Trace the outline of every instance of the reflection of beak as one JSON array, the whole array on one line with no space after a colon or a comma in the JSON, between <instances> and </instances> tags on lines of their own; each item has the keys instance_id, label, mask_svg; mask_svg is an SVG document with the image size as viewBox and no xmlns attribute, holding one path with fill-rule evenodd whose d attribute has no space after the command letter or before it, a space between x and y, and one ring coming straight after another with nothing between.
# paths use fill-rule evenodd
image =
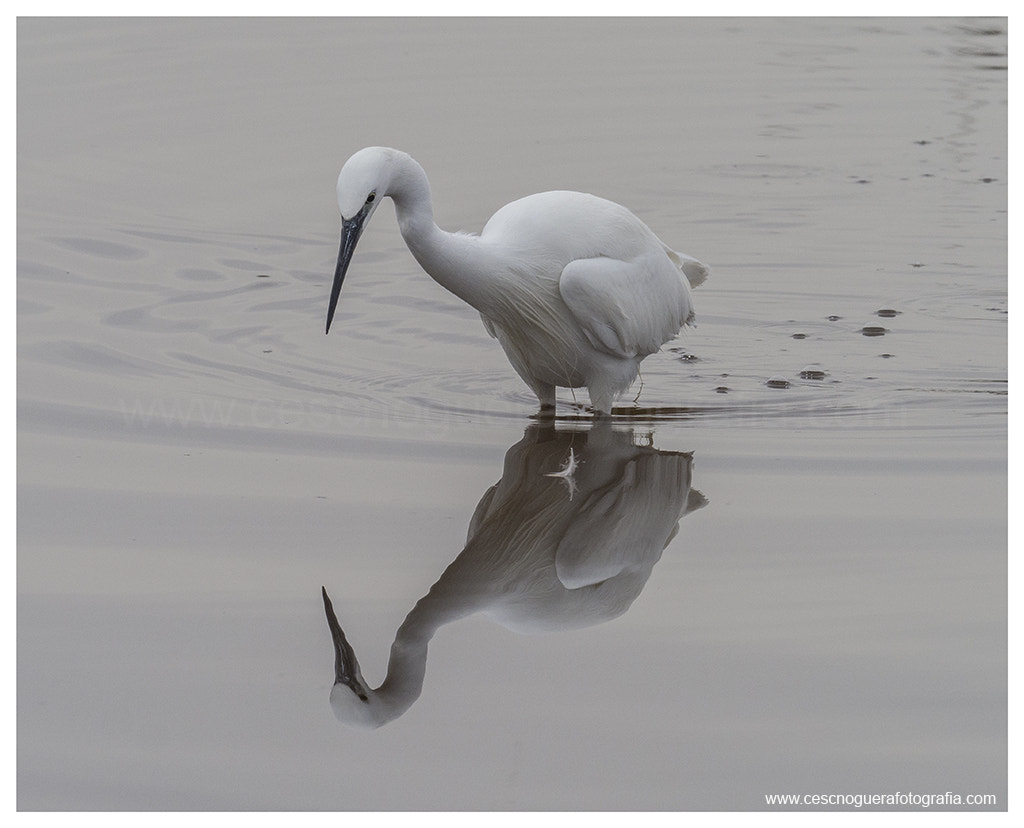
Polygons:
<instances>
[{"instance_id":1,"label":"reflection of beak","mask_svg":"<svg viewBox=\"0 0 1024 828\"><path fill-rule=\"evenodd\" d=\"M342 684L350 688L363 701L367 700L366 690L361 686L358 663L353 650L349 644L338 621L326 589L322 586L322 595L329 628L332 636L335 652L335 684Z\"/></svg>"},{"instance_id":2,"label":"reflection of beak","mask_svg":"<svg viewBox=\"0 0 1024 828\"><path fill-rule=\"evenodd\" d=\"M326 328L325 333L329 332L336 308L342 284L351 259L367 218L372 211L372 207L368 203L354 217L343 222L340 248L330 297Z\"/></svg>"}]
</instances>

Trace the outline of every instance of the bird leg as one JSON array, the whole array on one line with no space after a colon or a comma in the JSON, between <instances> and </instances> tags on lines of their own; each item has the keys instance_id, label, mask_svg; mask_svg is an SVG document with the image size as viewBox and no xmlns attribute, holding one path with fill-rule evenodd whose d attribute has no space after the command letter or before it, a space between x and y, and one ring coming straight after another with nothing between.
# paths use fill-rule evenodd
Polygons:
<instances>
[{"instance_id":1,"label":"bird leg","mask_svg":"<svg viewBox=\"0 0 1024 828\"><path fill-rule=\"evenodd\" d=\"M633 400L633 404L636 405L642 393L644 385L642 374L638 369L637 373L640 384L636 395Z\"/></svg>"}]
</instances>

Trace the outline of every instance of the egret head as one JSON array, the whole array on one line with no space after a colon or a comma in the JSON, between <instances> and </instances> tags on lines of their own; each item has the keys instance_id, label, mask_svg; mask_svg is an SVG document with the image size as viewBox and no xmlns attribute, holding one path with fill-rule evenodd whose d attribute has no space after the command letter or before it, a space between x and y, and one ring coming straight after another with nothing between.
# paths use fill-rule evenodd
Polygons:
<instances>
[{"instance_id":1,"label":"egret head","mask_svg":"<svg viewBox=\"0 0 1024 828\"><path fill-rule=\"evenodd\" d=\"M330 695L331 708L338 720L351 726L374 729L384 724L392 718L373 690L369 688L362 676L357 659L341 628L326 590L322 587L322 596L335 650L335 682Z\"/></svg>"},{"instance_id":2,"label":"egret head","mask_svg":"<svg viewBox=\"0 0 1024 828\"><path fill-rule=\"evenodd\" d=\"M339 254L330 299L326 328L329 332L346 272L361 233L375 210L389 191L396 162L403 153L389 148L370 147L359 151L349 158L342 169L337 182L337 201L343 224Z\"/></svg>"}]
</instances>

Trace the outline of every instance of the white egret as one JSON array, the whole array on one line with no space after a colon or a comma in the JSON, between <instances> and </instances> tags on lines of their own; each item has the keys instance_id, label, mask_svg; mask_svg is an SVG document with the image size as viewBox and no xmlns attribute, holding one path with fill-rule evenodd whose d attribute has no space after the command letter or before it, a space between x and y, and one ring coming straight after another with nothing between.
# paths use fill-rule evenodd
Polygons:
<instances>
[{"instance_id":1,"label":"white egret","mask_svg":"<svg viewBox=\"0 0 1024 828\"><path fill-rule=\"evenodd\" d=\"M442 626L478 613L517 633L535 633L576 629L604 623L625 613L645 586L664 549L676 536L683 517L708 503L704 495L692 487L692 455L635 445L633 431L614 431L606 417L591 432L561 431L535 424L506 453L501 480L483 494L470 522L465 548L406 616L395 636L384 681L375 689L363 677L356 654L344 633L325 588L321 593L335 652L335 682L329 696L337 719L358 727L378 727L405 713L422 693L430 641ZM568 454L574 464L575 496L551 476Z\"/></svg>"},{"instance_id":2,"label":"white egret","mask_svg":"<svg viewBox=\"0 0 1024 828\"><path fill-rule=\"evenodd\" d=\"M705 281L710 271L702 262L672 250L629 210L611 201L579 192L557 191L536 194L512 202L495 213L479 235L445 232L435 224L428 178L420 165L408 154L391 148L371 147L356 152L343 166L336 187L343 228L327 318L328 333L345 275L361 233L382 199L392 197L401 233L415 259L435 281L477 309L486 329L503 347L514 369L538 397L542 412L555 409L555 387L587 388L593 409L610 414L613 401L635 381L641 361L671 339L695 317L689 289Z\"/></svg>"}]
</instances>

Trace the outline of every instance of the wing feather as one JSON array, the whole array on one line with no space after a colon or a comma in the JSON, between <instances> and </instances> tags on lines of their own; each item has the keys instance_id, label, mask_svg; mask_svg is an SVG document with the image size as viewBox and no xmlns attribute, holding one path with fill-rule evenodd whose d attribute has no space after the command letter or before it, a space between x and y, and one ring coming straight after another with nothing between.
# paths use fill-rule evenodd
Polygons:
<instances>
[{"instance_id":1,"label":"wing feather","mask_svg":"<svg viewBox=\"0 0 1024 828\"><path fill-rule=\"evenodd\" d=\"M593 347L624 358L642 357L655 352L694 317L688 284L681 270L659 250L655 255L645 255L631 261L621 261L607 256L573 260L563 269L559 283L559 290L563 300Z\"/></svg>"}]
</instances>

